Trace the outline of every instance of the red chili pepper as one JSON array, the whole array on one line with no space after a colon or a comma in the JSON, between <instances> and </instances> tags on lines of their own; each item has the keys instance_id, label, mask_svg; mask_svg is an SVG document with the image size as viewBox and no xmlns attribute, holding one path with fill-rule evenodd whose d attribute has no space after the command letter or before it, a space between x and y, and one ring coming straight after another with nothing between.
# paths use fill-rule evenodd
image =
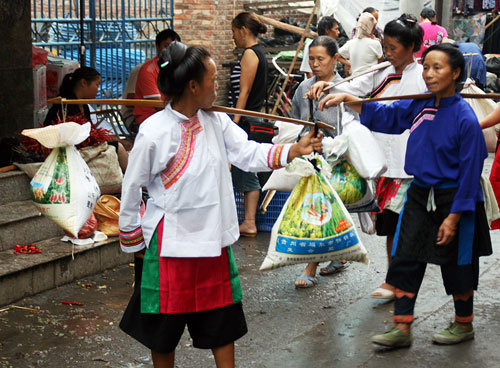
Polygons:
<instances>
[{"instance_id":1,"label":"red chili pepper","mask_svg":"<svg viewBox=\"0 0 500 368\"><path fill-rule=\"evenodd\" d=\"M20 254L18 253L25 254L29 254L42 253L41 249L33 243L31 244L25 245L21 245L15 244L14 251L13 253L16 254Z\"/></svg>"},{"instance_id":2,"label":"red chili pepper","mask_svg":"<svg viewBox=\"0 0 500 368\"><path fill-rule=\"evenodd\" d=\"M83 306L85 304L80 302L75 302L61 301L62 304L71 305Z\"/></svg>"}]
</instances>

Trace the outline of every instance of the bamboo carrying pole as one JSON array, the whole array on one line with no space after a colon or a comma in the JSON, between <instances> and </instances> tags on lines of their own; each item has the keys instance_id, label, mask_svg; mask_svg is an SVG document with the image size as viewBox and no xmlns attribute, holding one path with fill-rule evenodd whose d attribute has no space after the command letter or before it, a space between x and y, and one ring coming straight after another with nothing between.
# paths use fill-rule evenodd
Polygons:
<instances>
[{"instance_id":1,"label":"bamboo carrying pole","mask_svg":"<svg viewBox=\"0 0 500 368\"><path fill-rule=\"evenodd\" d=\"M326 91L339 85L343 83L347 82L363 75L383 69L384 69L390 66L392 64L388 61L386 61L375 65L367 70L348 77L338 82L332 84L324 88L323 91Z\"/></svg>"},{"instance_id":2,"label":"bamboo carrying pole","mask_svg":"<svg viewBox=\"0 0 500 368\"><path fill-rule=\"evenodd\" d=\"M273 26L276 28L282 29L293 33L301 35L305 34L306 37L313 38L317 37L318 35L315 31L310 31L308 26L307 25L305 29L275 20L276 19L269 18L261 15L257 15L262 22ZM314 9L312 14L314 14Z\"/></svg>"},{"instance_id":3,"label":"bamboo carrying pole","mask_svg":"<svg viewBox=\"0 0 500 368\"><path fill-rule=\"evenodd\" d=\"M165 107L165 102L158 100L121 99L76 99L68 100L60 97L56 97L46 101L50 104L89 104L112 105L141 106L145 106L161 108ZM222 113L235 114L256 117L271 120L277 120L306 126L315 127L314 123L307 121L258 112L254 111L218 106L213 106L206 111L224 112ZM322 122L318 122L318 127L325 129L332 129L331 125Z\"/></svg>"},{"instance_id":4,"label":"bamboo carrying pole","mask_svg":"<svg viewBox=\"0 0 500 368\"><path fill-rule=\"evenodd\" d=\"M298 57L299 52L304 43L304 40L309 31L310 26L317 7L320 0L316 0L312 11L308 19L305 29L301 29L301 38L295 54L293 59L290 65L288 73L282 86L278 97L272 110L272 114L275 114L280 102ZM259 209L262 215L267 212L267 207L273 198L277 190L268 190ZM265 17L259 16L263 22L267 18Z\"/></svg>"},{"instance_id":5,"label":"bamboo carrying pole","mask_svg":"<svg viewBox=\"0 0 500 368\"><path fill-rule=\"evenodd\" d=\"M432 93L426 93L422 94L416 94L408 95L392 96L376 98L368 98L357 101L344 102L344 105L358 104L362 103L371 102L387 101L394 100L419 99L427 99L432 97ZM500 93L483 93L485 94L477 93L461 93L462 98L475 99L500 99Z\"/></svg>"},{"instance_id":6,"label":"bamboo carrying pole","mask_svg":"<svg viewBox=\"0 0 500 368\"><path fill-rule=\"evenodd\" d=\"M392 64L388 61L384 61L386 62L379 63L364 71L350 76L345 78L338 82L332 84L324 88L323 91L326 91L339 85L354 79L363 75L383 69L384 69L390 66ZM465 52L464 57L480 55L477 53L466 53ZM420 58L417 59L420 60Z\"/></svg>"}]
</instances>

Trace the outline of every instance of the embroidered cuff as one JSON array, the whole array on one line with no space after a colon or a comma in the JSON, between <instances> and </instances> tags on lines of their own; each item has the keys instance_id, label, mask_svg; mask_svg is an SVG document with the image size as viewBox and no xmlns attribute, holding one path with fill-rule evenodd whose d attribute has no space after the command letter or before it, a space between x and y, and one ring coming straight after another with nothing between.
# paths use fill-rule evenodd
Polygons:
<instances>
[{"instance_id":1,"label":"embroidered cuff","mask_svg":"<svg viewBox=\"0 0 500 368\"><path fill-rule=\"evenodd\" d=\"M273 145L269 151L268 155L267 160L268 167L274 170L287 166L287 161L288 155L291 145L292 144L280 144L278 145Z\"/></svg>"},{"instance_id":2,"label":"embroidered cuff","mask_svg":"<svg viewBox=\"0 0 500 368\"><path fill-rule=\"evenodd\" d=\"M144 239L141 226L133 231L126 232L124 231L120 231L119 238L122 251L129 253L136 252L142 250L145 246Z\"/></svg>"}]
</instances>

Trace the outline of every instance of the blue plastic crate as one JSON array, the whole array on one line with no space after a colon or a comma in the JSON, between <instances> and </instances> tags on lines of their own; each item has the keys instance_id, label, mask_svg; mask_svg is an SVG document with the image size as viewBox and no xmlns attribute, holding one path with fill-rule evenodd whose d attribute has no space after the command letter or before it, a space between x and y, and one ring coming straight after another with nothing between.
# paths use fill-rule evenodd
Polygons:
<instances>
[{"instance_id":1,"label":"blue plastic crate","mask_svg":"<svg viewBox=\"0 0 500 368\"><path fill-rule=\"evenodd\" d=\"M289 196L290 196L290 192L279 192L278 190L273 198L267 207L267 211L265 215L263 215L257 210L256 220L257 230L261 232L271 232L272 228ZM239 192L235 192L235 197L237 210L238 220L240 224L244 218L244 197L243 193ZM261 193L258 204L258 208L259 208L265 196L266 192Z\"/></svg>"}]
</instances>

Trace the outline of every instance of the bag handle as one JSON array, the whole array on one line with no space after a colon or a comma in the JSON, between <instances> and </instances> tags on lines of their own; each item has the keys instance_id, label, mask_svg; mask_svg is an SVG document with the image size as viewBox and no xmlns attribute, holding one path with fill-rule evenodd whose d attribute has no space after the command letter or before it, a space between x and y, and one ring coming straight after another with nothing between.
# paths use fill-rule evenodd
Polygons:
<instances>
[{"instance_id":1,"label":"bag handle","mask_svg":"<svg viewBox=\"0 0 500 368\"><path fill-rule=\"evenodd\" d=\"M345 123L343 122L343 118L345 113L345 109L344 102L342 102L338 105L337 106L337 132L340 132L340 126L342 123L342 127L348 124L349 124L349 122Z\"/></svg>"}]
</instances>

